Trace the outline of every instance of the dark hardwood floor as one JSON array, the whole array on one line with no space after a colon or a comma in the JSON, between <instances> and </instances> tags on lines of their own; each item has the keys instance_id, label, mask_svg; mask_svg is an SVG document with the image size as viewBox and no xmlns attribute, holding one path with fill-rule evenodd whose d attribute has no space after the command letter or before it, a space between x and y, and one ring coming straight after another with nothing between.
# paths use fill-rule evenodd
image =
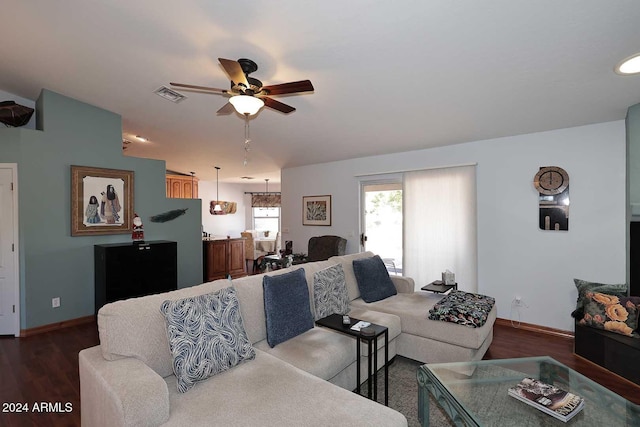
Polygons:
<instances>
[{"instance_id":1,"label":"dark hardwood floor","mask_svg":"<svg viewBox=\"0 0 640 427\"><path fill-rule=\"evenodd\" d=\"M25 338L0 337L0 422L0 426L22 427L29 426L45 427L50 426L80 426L80 412L78 358L79 351L99 343L96 323L92 323L40 334ZM27 404L29 412L15 413L16 408L12 404L20 404L20 409L25 410L23 405ZM43 407L57 412L37 412Z\"/></svg>"},{"instance_id":2,"label":"dark hardwood floor","mask_svg":"<svg viewBox=\"0 0 640 427\"><path fill-rule=\"evenodd\" d=\"M22 427L29 426L80 426L78 351L99 343L96 324L86 324L24 338L0 337L0 412L0 426ZM583 374L631 401L640 405L640 387L617 376L573 354L573 339L517 329L510 326L496 325L494 329L494 340L484 359L490 359L548 355ZM27 404L29 412L16 414L3 411L15 409L10 404ZM34 408L53 410L57 413L34 412Z\"/></svg>"}]
</instances>

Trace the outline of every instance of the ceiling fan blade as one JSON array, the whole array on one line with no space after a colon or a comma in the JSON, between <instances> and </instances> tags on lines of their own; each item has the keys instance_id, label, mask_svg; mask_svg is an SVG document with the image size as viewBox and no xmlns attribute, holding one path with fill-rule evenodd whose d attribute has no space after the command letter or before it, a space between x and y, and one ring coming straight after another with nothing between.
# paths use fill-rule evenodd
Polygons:
<instances>
[{"instance_id":1,"label":"ceiling fan blade","mask_svg":"<svg viewBox=\"0 0 640 427\"><path fill-rule=\"evenodd\" d=\"M170 85L190 89L194 89L198 90L214 92L219 93L226 93L229 91L228 90L210 87L200 86L195 85L185 84L170 82Z\"/></svg>"},{"instance_id":2,"label":"ceiling fan blade","mask_svg":"<svg viewBox=\"0 0 640 427\"><path fill-rule=\"evenodd\" d=\"M295 108L283 103L267 97L261 97L267 107L280 111L286 114L290 113L296 110Z\"/></svg>"},{"instance_id":3,"label":"ceiling fan blade","mask_svg":"<svg viewBox=\"0 0 640 427\"><path fill-rule=\"evenodd\" d=\"M304 80L302 81L292 82L288 83L266 86L263 87L262 90L266 91L268 95L278 95L294 93L303 92L314 91L314 88L312 84L309 80Z\"/></svg>"},{"instance_id":4,"label":"ceiling fan blade","mask_svg":"<svg viewBox=\"0 0 640 427\"><path fill-rule=\"evenodd\" d=\"M218 58L223 68L230 78L230 79L235 85L239 84L243 84L246 88L250 87L243 70L240 64L236 61L226 59L222 58Z\"/></svg>"},{"instance_id":5,"label":"ceiling fan blade","mask_svg":"<svg viewBox=\"0 0 640 427\"><path fill-rule=\"evenodd\" d=\"M236 110L235 109L231 103L227 102L224 106L220 108L217 112L218 115L227 115L232 113Z\"/></svg>"}]
</instances>

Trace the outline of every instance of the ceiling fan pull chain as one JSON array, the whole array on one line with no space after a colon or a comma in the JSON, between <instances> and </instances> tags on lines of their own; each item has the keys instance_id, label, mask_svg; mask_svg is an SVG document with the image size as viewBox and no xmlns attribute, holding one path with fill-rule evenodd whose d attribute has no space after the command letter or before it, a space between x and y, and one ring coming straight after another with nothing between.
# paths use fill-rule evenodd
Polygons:
<instances>
[{"instance_id":1,"label":"ceiling fan pull chain","mask_svg":"<svg viewBox=\"0 0 640 427\"><path fill-rule=\"evenodd\" d=\"M243 165L246 167L249 161L250 141L251 143L250 135L249 118L249 114L245 114L245 133L244 152L245 150Z\"/></svg>"}]
</instances>

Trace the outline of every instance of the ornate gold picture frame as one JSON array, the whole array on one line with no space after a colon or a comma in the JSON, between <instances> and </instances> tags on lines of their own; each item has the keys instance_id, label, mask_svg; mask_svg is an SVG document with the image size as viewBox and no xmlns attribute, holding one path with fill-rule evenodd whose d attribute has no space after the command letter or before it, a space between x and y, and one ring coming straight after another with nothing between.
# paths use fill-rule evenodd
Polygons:
<instances>
[{"instance_id":1,"label":"ornate gold picture frame","mask_svg":"<svg viewBox=\"0 0 640 427\"><path fill-rule=\"evenodd\" d=\"M80 166L71 165L71 236L77 236L132 233L134 209L134 172L131 171Z\"/></svg>"}]
</instances>

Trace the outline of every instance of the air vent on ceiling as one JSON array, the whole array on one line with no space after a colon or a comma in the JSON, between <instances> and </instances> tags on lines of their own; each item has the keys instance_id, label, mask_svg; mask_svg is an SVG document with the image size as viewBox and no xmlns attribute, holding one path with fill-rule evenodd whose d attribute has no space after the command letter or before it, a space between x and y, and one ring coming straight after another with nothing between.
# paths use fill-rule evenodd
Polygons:
<instances>
[{"instance_id":1,"label":"air vent on ceiling","mask_svg":"<svg viewBox=\"0 0 640 427\"><path fill-rule=\"evenodd\" d=\"M161 86L161 87L154 91L154 93L160 96L173 102L177 103L187 98L186 96L169 88L165 86Z\"/></svg>"},{"instance_id":2,"label":"air vent on ceiling","mask_svg":"<svg viewBox=\"0 0 640 427\"><path fill-rule=\"evenodd\" d=\"M256 178L248 176L243 176L239 178L242 178L240 179L251 180Z\"/></svg>"}]
</instances>

